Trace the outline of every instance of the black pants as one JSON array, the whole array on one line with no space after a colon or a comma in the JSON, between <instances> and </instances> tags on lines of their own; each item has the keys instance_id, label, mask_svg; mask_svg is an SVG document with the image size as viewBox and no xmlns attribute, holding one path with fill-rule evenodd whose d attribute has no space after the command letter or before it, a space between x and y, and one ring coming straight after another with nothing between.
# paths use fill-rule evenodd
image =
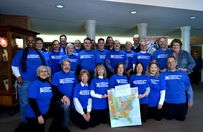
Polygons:
<instances>
[{"instance_id":1,"label":"black pants","mask_svg":"<svg viewBox=\"0 0 203 132\"><path fill-rule=\"evenodd\" d=\"M95 127L96 125L96 123L94 118L91 113L90 118L90 120L88 121L85 120L83 116L74 109L72 115L73 113L74 119L74 123L78 125L81 129L85 130L89 127ZM86 109L82 110L86 113L87 113L87 110Z\"/></svg>"},{"instance_id":2,"label":"black pants","mask_svg":"<svg viewBox=\"0 0 203 132\"><path fill-rule=\"evenodd\" d=\"M147 118L147 116L148 104L140 104L140 108L141 118L142 123L146 122Z\"/></svg>"},{"instance_id":3,"label":"black pants","mask_svg":"<svg viewBox=\"0 0 203 132\"><path fill-rule=\"evenodd\" d=\"M192 82L190 82L198 85L201 79L201 71L197 70L194 70L192 74Z\"/></svg>"},{"instance_id":4,"label":"black pants","mask_svg":"<svg viewBox=\"0 0 203 132\"><path fill-rule=\"evenodd\" d=\"M163 116L163 112L162 109L158 109L158 106L154 107L148 107L147 114L147 118L149 119L153 118L158 121L160 121L161 120Z\"/></svg>"},{"instance_id":5,"label":"black pants","mask_svg":"<svg viewBox=\"0 0 203 132\"><path fill-rule=\"evenodd\" d=\"M94 117L96 124L97 125L101 124L99 123L106 124L108 122L109 118L108 119L109 113L108 107L107 109L97 110L92 110L92 112L91 112L93 117Z\"/></svg>"},{"instance_id":6,"label":"black pants","mask_svg":"<svg viewBox=\"0 0 203 132\"><path fill-rule=\"evenodd\" d=\"M38 118L36 117L32 118L26 117L28 124L28 131L31 132L44 132L45 126L45 120L49 118L53 118L53 120L49 129L49 132L60 132L62 127L61 126L62 121L63 117L63 109L59 108L61 107L56 107L52 105L50 105L48 112L46 114L42 115L44 119L44 124L39 124L38 122Z\"/></svg>"},{"instance_id":7,"label":"black pants","mask_svg":"<svg viewBox=\"0 0 203 132\"><path fill-rule=\"evenodd\" d=\"M182 121L184 121L186 117L185 115L186 109L186 104L184 103L178 104L174 104L164 103L164 117L169 120L176 119Z\"/></svg>"}]
</instances>

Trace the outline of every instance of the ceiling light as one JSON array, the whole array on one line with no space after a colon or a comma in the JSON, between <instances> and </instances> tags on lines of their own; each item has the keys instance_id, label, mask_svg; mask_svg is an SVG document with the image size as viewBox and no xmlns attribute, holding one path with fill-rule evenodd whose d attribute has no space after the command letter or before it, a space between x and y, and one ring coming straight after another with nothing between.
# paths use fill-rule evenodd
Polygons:
<instances>
[{"instance_id":1,"label":"ceiling light","mask_svg":"<svg viewBox=\"0 0 203 132\"><path fill-rule=\"evenodd\" d=\"M132 14L136 14L138 12L134 11L129 12Z\"/></svg>"},{"instance_id":2,"label":"ceiling light","mask_svg":"<svg viewBox=\"0 0 203 132\"><path fill-rule=\"evenodd\" d=\"M190 19L192 20L198 18L195 16L191 16Z\"/></svg>"},{"instance_id":3,"label":"ceiling light","mask_svg":"<svg viewBox=\"0 0 203 132\"><path fill-rule=\"evenodd\" d=\"M65 7L63 5L59 4L57 4L56 7L61 9L61 8Z\"/></svg>"}]
</instances>

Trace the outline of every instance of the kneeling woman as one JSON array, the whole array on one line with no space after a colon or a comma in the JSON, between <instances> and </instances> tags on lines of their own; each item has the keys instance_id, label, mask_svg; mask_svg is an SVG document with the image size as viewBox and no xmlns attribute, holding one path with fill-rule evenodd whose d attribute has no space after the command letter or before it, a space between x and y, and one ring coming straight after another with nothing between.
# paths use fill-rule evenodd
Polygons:
<instances>
[{"instance_id":1,"label":"kneeling woman","mask_svg":"<svg viewBox=\"0 0 203 132\"><path fill-rule=\"evenodd\" d=\"M160 121L162 118L162 109L165 97L166 84L164 78L164 77L159 74L159 70L158 65L156 61L151 61L147 69L146 73L150 78L151 85L150 86L149 100L147 116L148 119L154 118L155 120Z\"/></svg>"},{"instance_id":2,"label":"kneeling woman","mask_svg":"<svg viewBox=\"0 0 203 132\"><path fill-rule=\"evenodd\" d=\"M90 89L88 83L88 81L90 77L89 72L86 70L81 70L80 73L79 78L81 81L81 82L77 84L74 88L73 99L73 113L74 121L80 128L85 130L86 129L89 127L95 127L96 125L96 124L94 119L90 113L92 109L92 98L90 96Z\"/></svg>"},{"instance_id":3,"label":"kneeling woman","mask_svg":"<svg viewBox=\"0 0 203 132\"><path fill-rule=\"evenodd\" d=\"M53 95L51 86L47 81L48 75L48 71L47 67L43 66L39 66L41 67L38 67L37 72L38 79L37 79L30 84L28 88L28 99L29 103L26 110L26 120L27 118L29 132L44 132L45 122L46 119L51 117L53 120L50 127L49 132L54 132L58 131L60 132L62 129L61 125L63 114L63 110L59 107L52 107L54 106L50 105L50 101Z\"/></svg>"}]
</instances>

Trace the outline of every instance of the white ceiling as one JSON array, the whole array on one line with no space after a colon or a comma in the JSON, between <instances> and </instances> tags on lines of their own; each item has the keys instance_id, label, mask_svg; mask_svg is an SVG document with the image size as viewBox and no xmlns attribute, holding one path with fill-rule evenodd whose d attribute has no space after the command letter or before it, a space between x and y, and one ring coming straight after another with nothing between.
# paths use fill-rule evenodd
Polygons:
<instances>
[{"instance_id":1,"label":"white ceiling","mask_svg":"<svg viewBox=\"0 0 203 132\"><path fill-rule=\"evenodd\" d=\"M191 36L194 36L203 34L203 10L202 6L203 2L199 2L203 0L179 0L184 3L181 5L174 0L169 3L164 2L160 0L155 2L153 1L149 4L158 6L151 6L146 2L150 0L137 1L139 0L115 0L118 2L109 2L114 0L103 1L99 0L20 0L16 1L12 0L0 0L0 14L22 15L29 16L31 24L31 29L44 35L58 35L62 34L71 35L79 35L86 36L86 31L84 27L85 20L96 20L96 36L109 36L131 37L138 32L136 25L140 23L148 23L147 34L149 36L169 36L169 38L180 38L181 34L180 27L185 26L191 26ZM62 4L65 6L63 9L59 9L55 8L55 4ZM131 10L136 10L138 13L134 15L130 14ZM192 16L197 16L196 20L190 20L189 17ZM160 5L156 4L160 2ZM173 7L175 8L168 8Z\"/></svg>"}]
</instances>

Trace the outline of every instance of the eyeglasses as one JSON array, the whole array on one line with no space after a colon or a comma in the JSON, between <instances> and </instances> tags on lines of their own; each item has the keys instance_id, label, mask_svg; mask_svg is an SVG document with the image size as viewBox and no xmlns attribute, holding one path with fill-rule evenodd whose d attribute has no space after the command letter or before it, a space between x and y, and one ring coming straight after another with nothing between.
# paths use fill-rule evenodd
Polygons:
<instances>
[{"instance_id":1,"label":"eyeglasses","mask_svg":"<svg viewBox=\"0 0 203 132\"><path fill-rule=\"evenodd\" d=\"M177 47L181 45L177 44L175 45L173 45L173 47L177 46Z\"/></svg>"},{"instance_id":2,"label":"eyeglasses","mask_svg":"<svg viewBox=\"0 0 203 132\"><path fill-rule=\"evenodd\" d=\"M49 72L47 70L43 71L44 70L40 71L40 73Z\"/></svg>"}]
</instances>

